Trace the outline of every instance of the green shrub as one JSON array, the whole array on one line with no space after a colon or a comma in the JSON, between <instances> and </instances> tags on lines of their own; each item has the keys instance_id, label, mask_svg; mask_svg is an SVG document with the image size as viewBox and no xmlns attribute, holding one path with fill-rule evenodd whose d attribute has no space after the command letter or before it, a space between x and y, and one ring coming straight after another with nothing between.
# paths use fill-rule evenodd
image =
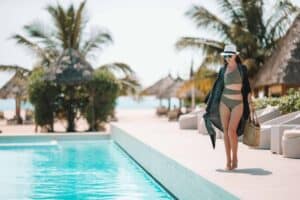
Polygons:
<instances>
[{"instance_id":1,"label":"green shrub","mask_svg":"<svg viewBox=\"0 0 300 200\"><path fill-rule=\"evenodd\" d=\"M278 106L280 102L281 99L280 98L272 97L267 97L269 98L265 98L257 99L254 101L256 110L262 109L268 106L268 105L273 106Z\"/></svg>"},{"instance_id":2,"label":"green shrub","mask_svg":"<svg viewBox=\"0 0 300 200\"><path fill-rule=\"evenodd\" d=\"M97 130L99 126L102 122L106 122L108 117L114 110L120 86L113 74L108 71L104 70L99 70L94 72L93 78L87 85L88 90L89 94L89 102L86 109L86 117L90 127L90 130Z\"/></svg>"},{"instance_id":3,"label":"green shrub","mask_svg":"<svg viewBox=\"0 0 300 200\"><path fill-rule=\"evenodd\" d=\"M300 92L299 90L297 91L293 89L291 89L288 91L288 95L281 97L280 101L279 106L280 111L284 114L287 113L298 111L300 110Z\"/></svg>"},{"instance_id":4,"label":"green shrub","mask_svg":"<svg viewBox=\"0 0 300 200\"><path fill-rule=\"evenodd\" d=\"M49 82L44 81L42 78L44 75L44 71L41 69L37 69L32 72L32 73L29 78L29 100L34 107L35 112L34 115L35 122L37 125L44 126L49 126L51 132L52 130L53 132L54 113L55 109L55 100L59 94L58 89L55 85Z\"/></svg>"}]
</instances>

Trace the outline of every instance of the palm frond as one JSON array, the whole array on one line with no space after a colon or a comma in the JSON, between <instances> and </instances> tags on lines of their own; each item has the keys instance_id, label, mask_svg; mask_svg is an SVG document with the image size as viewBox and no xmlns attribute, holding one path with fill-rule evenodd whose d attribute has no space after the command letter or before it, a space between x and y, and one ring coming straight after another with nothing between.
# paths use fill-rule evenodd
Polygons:
<instances>
[{"instance_id":1,"label":"palm frond","mask_svg":"<svg viewBox=\"0 0 300 200\"><path fill-rule=\"evenodd\" d=\"M132 69L128 65L124 63L120 63L116 62L117 63L106 64L101 66L96 70L107 70L113 73L115 72L117 73L121 73L126 77L130 77L134 75L134 73Z\"/></svg>"},{"instance_id":2,"label":"palm frond","mask_svg":"<svg viewBox=\"0 0 300 200\"><path fill-rule=\"evenodd\" d=\"M76 47L74 47L78 50L81 37L82 30L84 29L86 22L85 18L84 17L84 13L83 13L86 2L87 1L83 1L80 5L77 11L76 12L74 22L74 26L73 37L75 42L76 40Z\"/></svg>"},{"instance_id":3,"label":"palm frond","mask_svg":"<svg viewBox=\"0 0 300 200\"><path fill-rule=\"evenodd\" d=\"M16 40L17 43L22 45L26 47L35 53L39 56L44 57L46 57L45 53L42 48L38 45L36 43L32 42L24 37L24 36L17 34L18 35L14 35L13 34L12 39Z\"/></svg>"},{"instance_id":4,"label":"palm frond","mask_svg":"<svg viewBox=\"0 0 300 200\"><path fill-rule=\"evenodd\" d=\"M218 52L213 52L215 53L206 54L206 55L203 60L201 64L200 63L200 68L209 66L213 65L217 65L219 66L224 63L223 59L219 54Z\"/></svg>"},{"instance_id":5,"label":"palm frond","mask_svg":"<svg viewBox=\"0 0 300 200\"><path fill-rule=\"evenodd\" d=\"M294 17L300 13L300 9L289 1L279 1L275 6L274 10L274 14L269 17L266 22L267 32L267 39L272 39L274 40L270 42L272 42L276 39L282 37L286 32L288 28L291 24Z\"/></svg>"},{"instance_id":6,"label":"palm frond","mask_svg":"<svg viewBox=\"0 0 300 200\"><path fill-rule=\"evenodd\" d=\"M229 34L230 26L227 24L222 20L205 8L201 6L199 6L193 5L186 13L186 15L192 19L195 22L197 27L200 28L207 28L211 29L217 33L220 33L225 35L223 36L228 36Z\"/></svg>"},{"instance_id":7,"label":"palm frond","mask_svg":"<svg viewBox=\"0 0 300 200\"><path fill-rule=\"evenodd\" d=\"M177 41L175 45L177 50L181 50L191 48L201 49L204 50L204 53L207 52L215 51L220 52L222 51L224 47L224 43L217 41L203 38L185 37L182 37Z\"/></svg>"},{"instance_id":8,"label":"palm frond","mask_svg":"<svg viewBox=\"0 0 300 200\"><path fill-rule=\"evenodd\" d=\"M19 34L12 36L12 39L16 40L17 43L22 45L26 47L38 56L40 59L45 61L49 63L52 62L55 56L58 55L58 51L52 48L42 48L38 45L36 43L32 42L21 35L17 35Z\"/></svg>"},{"instance_id":9,"label":"palm frond","mask_svg":"<svg viewBox=\"0 0 300 200\"><path fill-rule=\"evenodd\" d=\"M134 78L130 76L127 76L127 77L120 79L119 79L121 86L120 91L120 95L135 95L140 93L141 89L141 84Z\"/></svg>"},{"instance_id":10,"label":"palm frond","mask_svg":"<svg viewBox=\"0 0 300 200\"><path fill-rule=\"evenodd\" d=\"M69 5L71 6L65 11L64 10L66 17L67 35L66 37L69 43L68 42L68 47L71 48L76 49L76 46L79 46L76 43L77 38L74 37L74 32L76 32L74 24L75 18L75 10L73 5Z\"/></svg>"},{"instance_id":11,"label":"palm frond","mask_svg":"<svg viewBox=\"0 0 300 200\"><path fill-rule=\"evenodd\" d=\"M222 10L222 14L223 13L229 17L233 23L240 25L238 26L243 26L244 22L242 19L242 16L240 10L240 2L238 1L232 2L232 0L217 0L218 4L221 5Z\"/></svg>"},{"instance_id":12,"label":"palm frond","mask_svg":"<svg viewBox=\"0 0 300 200\"><path fill-rule=\"evenodd\" d=\"M35 22L29 25L24 26L24 28L29 34L30 37L36 38L41 40L43 44L45 44L47 48L55 48L58 46L57 42L53 41L54 40L50 37L55 33L50 33L45 30L49 30L49 26L48 28L44 25L39 22Z\"/></svg>"},{"instance_id":13,"label":"palm frond","mask_svg":"<svg viewBox=\"0 0 300 200\"><path fill-rule=\"evenodd\" d=\"M69 41L68 37L69 37L70 30L67 29L69 28L67 25L67 17L65 12L63 8L59 5L56 7L50 5L46 8L49 14L51 15L54 22L57 34L56 36L59 41L61 41L63 49L67 49L69 46L70 41Z\"/></svg>"},{"instance_id":14,"label":"palm frond","mask_svg":"<svg viewBox=\"0 0 300 200\"><path fill-rule=\"evenodd\" d=\"M113 41L111 35L107 32L101 30L97 30L99 31L94 35L91 36L83 45L80 52L81 52L84 57L92 51L97 49L98 50L102 50L104 46L105 46L112 43Z\"/></svg>"},{"instance_id":15,"label":"palm frond","mask_svg":"<svg viewBox=\"0 0 300 200\"><path fill-rule=\"evenodd\" d=\"M242 11L244 17L246 22L246 27L247 29L250 33L258 36L258 38L262 40L266 30L265 29L263 18L263 0L249 0L247 1L241 1Z\"/></svg>"}]
</instances>

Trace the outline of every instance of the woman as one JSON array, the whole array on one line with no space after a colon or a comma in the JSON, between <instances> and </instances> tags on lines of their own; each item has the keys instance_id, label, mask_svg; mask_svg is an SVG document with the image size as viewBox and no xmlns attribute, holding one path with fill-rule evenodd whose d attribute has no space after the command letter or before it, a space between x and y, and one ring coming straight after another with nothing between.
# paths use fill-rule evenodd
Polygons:
<instances>
[{"instance_id":1,"label":"woman","mask_svg":"<svg viewBox=\"0 0 300 200\"><path fill-rule=\"evenodd\" d=\"M207 129L212 139L213 145L215 147L216 134L212 126L212 123L214 125L224 133L224 139L226 154L226 159L227 161L225 169L230 170L237 168L238 164L238 159L237 155L238 147L238 136L242 135L243 133L245 122L249 117L250 111L248 102L251 102L251 90L248 78L247 68L242 64L235 45L226 45L223 52L220 54L224 57L225 65L220 70L218 77L208 98L206 112L204 116Z\"/></svg>"}]
</instances>

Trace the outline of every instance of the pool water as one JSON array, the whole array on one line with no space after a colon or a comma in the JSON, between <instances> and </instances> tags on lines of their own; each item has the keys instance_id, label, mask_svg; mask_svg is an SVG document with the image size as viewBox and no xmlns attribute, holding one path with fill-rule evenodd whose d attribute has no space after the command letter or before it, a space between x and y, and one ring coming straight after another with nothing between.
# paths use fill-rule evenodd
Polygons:
<instances>
[{"instance_id":1,"label":"pool water","mask_svg":"<svg viewBox=\"0 0 300 200\"><path fill-rule=\"evenodd\" d=\"M174 198L168 193L111 140L98 140L96 141L69 141L44 143L40 145L36 145L36 143L7 146L0 144L0 156L1 160L0 169L0 199L62 199L66 200L71 199L123 200L149 200L172 199Z\"/></svg>"}]
</instances>

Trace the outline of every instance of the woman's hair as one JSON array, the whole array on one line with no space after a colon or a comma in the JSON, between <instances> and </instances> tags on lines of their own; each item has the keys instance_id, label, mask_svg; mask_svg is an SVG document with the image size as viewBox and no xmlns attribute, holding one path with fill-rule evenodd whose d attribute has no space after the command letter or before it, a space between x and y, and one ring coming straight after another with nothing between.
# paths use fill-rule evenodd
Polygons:
<instances>
[{"instance_id":1,"label":"woman's hair","mask_svg":"<svg viewBox=\"0 0 300 200\"><path fill-rule=\"evenodd\" d=\"M237 64L242 64L242 63L241 59L239 55L236 55L236 56L235 60Z\"/></svg>"}]
</instances>

